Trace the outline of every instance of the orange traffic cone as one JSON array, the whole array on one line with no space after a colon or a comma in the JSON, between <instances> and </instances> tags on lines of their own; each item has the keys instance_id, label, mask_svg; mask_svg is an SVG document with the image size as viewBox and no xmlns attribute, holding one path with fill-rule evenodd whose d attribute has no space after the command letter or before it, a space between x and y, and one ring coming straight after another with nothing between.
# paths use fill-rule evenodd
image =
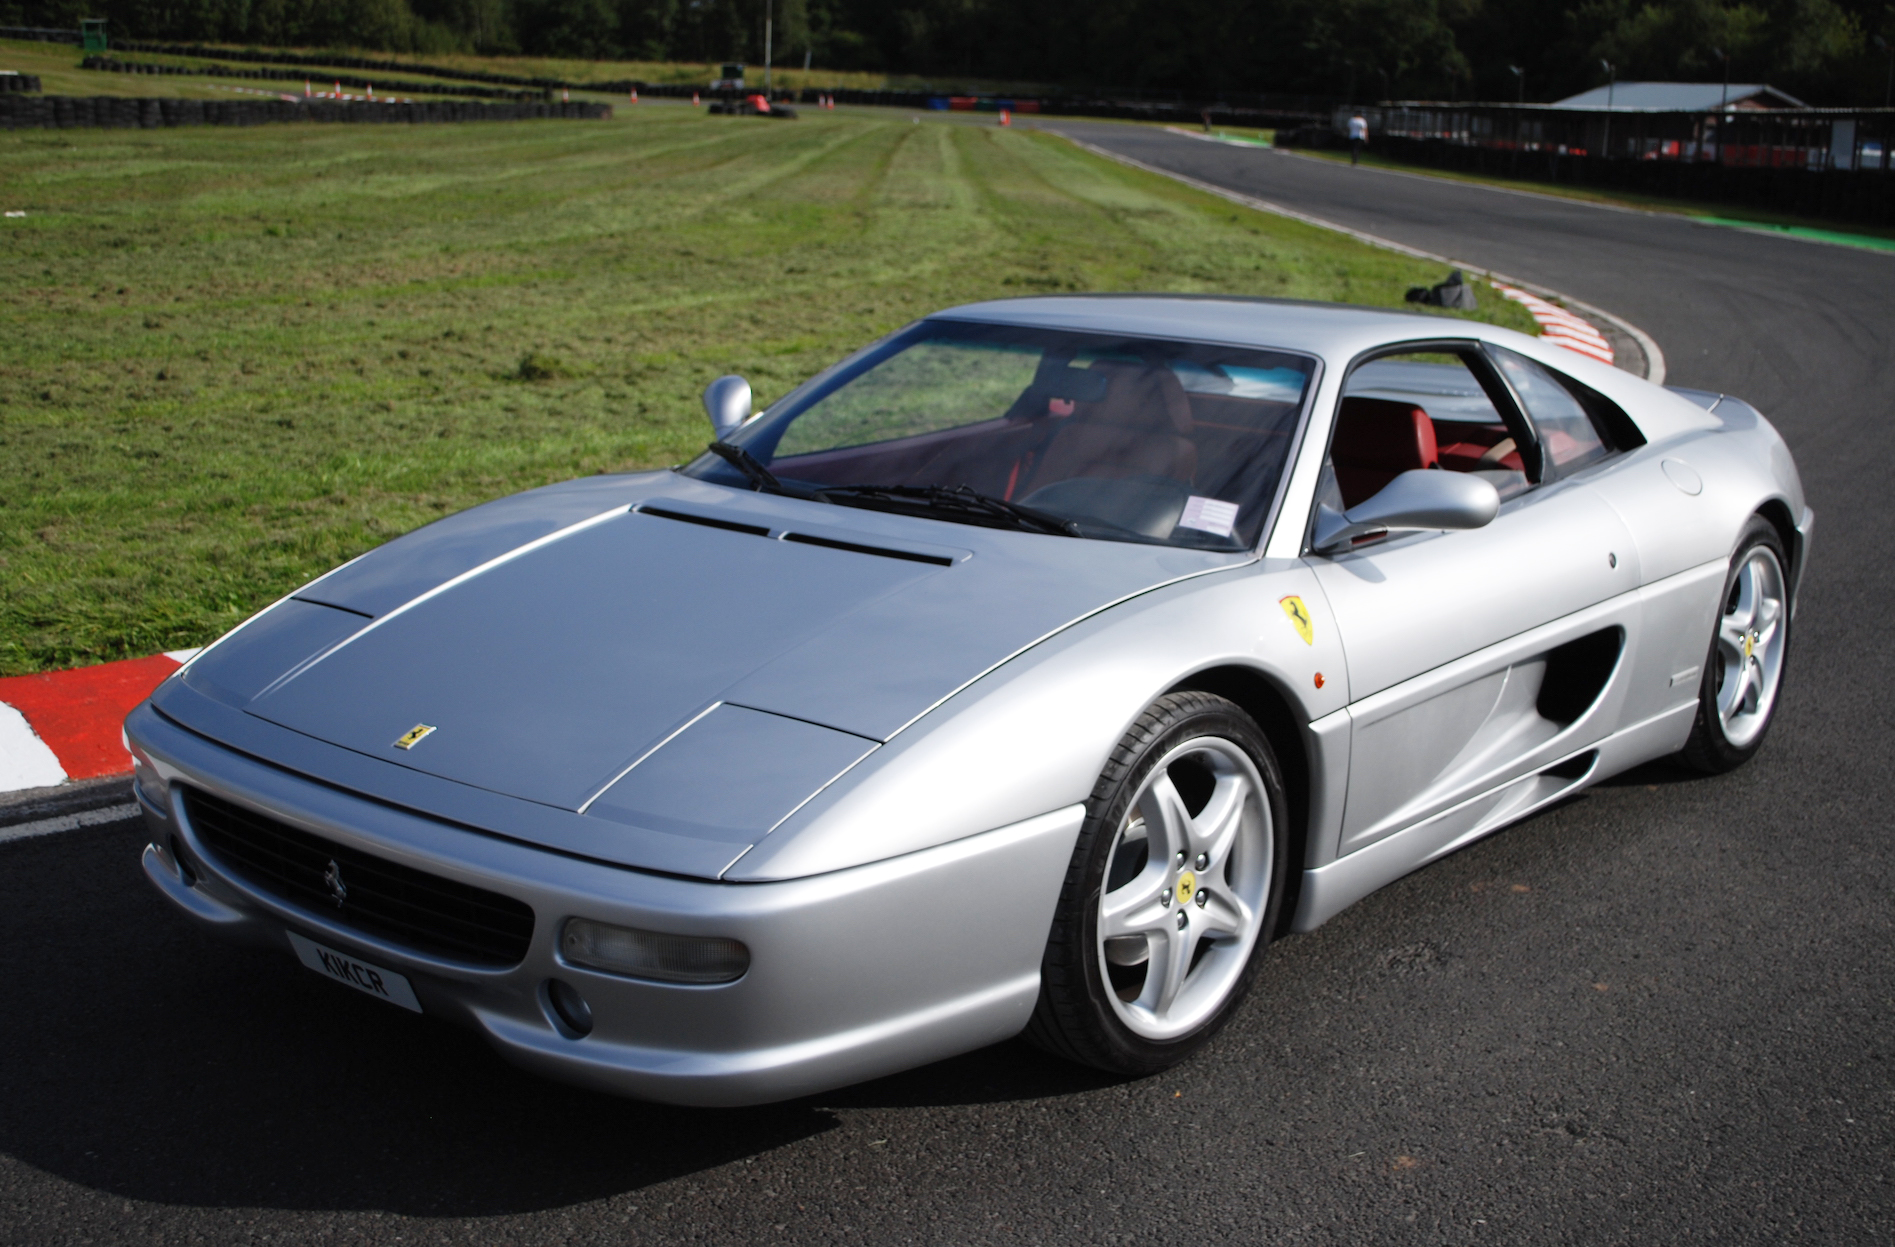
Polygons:
<instances>
[{"instance_id":1,"label":"orange traffic cone","mask_svg":"<svg viewBox=\"0 0 1895 1247\"><path fill-rule=\"evenodd\" d=\"M309 98L311 95L311 85L308 79L305 83L305 98Z\"/></svg>"},{"instance_id":2,"label":"orange traffic cone","mask_svg":"<svg viewBox=\"0 0 1895 1247\"><path fill-rule=\"evenodd\" d=\"M1011 123L1010 120L1010 110L1005 109L1001 109L999 115L999 125L1003 127L1009 127Z\"/></svg>"},{"instance_id":3,"label":"orange traffic cone","mask_svg":"<svg viewBox=\"0 0 1895 1247\"><path fill-rule=\"evenodd\" d=\"M635 86L630 93L630 102L634 104L639 102L638 94Z\"/></svg>"},{"instance_id":4,"label":"orange traffic cone","mask_svg":"<svg viewBox=\"0 0 1895 1247\"><path fill-rule=\"evenodd\" d=\"M341 90L339 80L334 85L334 98L341 99Z\"/></svg>"},{"instance_id":5,"label":"orange traffic cone","mask_svg":"<svg viewBox=\"0 0 1895 1247\"><path fill-rule=\"evenodd\" d=\"M694 91L692 98L692 105L694 108L700 106L700 98L698 92Z\"/></svg>"},{"instance_id":6,"label":"orange traffic cone","mask_svg":"<svg viewBox=\"0 0 1895 1247\"><path fill-rule=\"evenodd\" d=\"M562 102L569 102L570 98L569 93L569 89L562 88Z\"/></svg>"},{"instance_id":7,"label":"orange traffic cone","mask_svg":"<svg viewBox=\"0 0 1895 1247\"><path fill-rule=\"evenodd\" d=\"M366 85L366 91L368 100L373 101L374 97L372 83Z\"/></svg>"}]
</instances>

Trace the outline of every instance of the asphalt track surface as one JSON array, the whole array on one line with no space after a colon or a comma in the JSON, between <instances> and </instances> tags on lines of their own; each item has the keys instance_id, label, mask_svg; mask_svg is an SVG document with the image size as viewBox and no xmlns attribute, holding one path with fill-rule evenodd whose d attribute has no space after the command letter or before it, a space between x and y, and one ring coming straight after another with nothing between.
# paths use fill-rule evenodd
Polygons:
<instances>
[{"instance_id":1,"label":"asphalt track surface","mask_svg":"<svg viewBox=\"0 0 1895 1247\"><path fill-rule=\"evenodd\" d=\"M1751 398L1785 430L1821 518L1784 700L1770 742L1748 768L1710 780L1652 766L1509 830L1382 891L1312 935L1281 942L1241 1017L1197 1060L1165 1077L1124 1083L1067 1067L1013 1044L803 1102L749 1111L681 1111L580 1094L513 1072L473 1037L335 988L281 956L224 948L174 917L138 874L139 828L124 823L0 845L0 1239L9 1242L1036 1242L1431 1243L1886 1242L1895 1237L1891 783L1891 375L1895 258L1103 126L1062 126L1155 164L1559 289L1623 315L1659 340L1678 382Z\"/></svg>"}]
</instances>

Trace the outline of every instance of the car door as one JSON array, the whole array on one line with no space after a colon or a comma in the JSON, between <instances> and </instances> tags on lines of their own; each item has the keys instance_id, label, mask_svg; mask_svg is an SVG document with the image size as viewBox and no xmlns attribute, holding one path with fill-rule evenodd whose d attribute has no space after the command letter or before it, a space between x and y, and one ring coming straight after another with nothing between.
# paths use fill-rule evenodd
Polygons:
<instances>
[{"instance_id":1,"label":"car door","mask_svg":"<svg viewBox=\"0 0 1895 1247\"><path fill-rule=\"evenodd\" d=\"M1584 777L1584 747L1610 732L1615 674L1637 636L1636 547L1616 512L1586 486L1585 472L1613 450L1599 433L1571 424L1572 410L1587 418L1544 367L1517 355L1503 362L1474 346L1439 344L1359 364L1346 383L1326 466L1333 500L1352 506L1386 474L1413 467L1477 472L1493 481L1504 497L1498 516L1483 529L1398 533L1333 556L1307 555L1344 644L1350 681L1351 761L1338 852L1345 854L1425 822L1434 830L1419 839L1416 864Z\"/></svg>"}]
</instances>

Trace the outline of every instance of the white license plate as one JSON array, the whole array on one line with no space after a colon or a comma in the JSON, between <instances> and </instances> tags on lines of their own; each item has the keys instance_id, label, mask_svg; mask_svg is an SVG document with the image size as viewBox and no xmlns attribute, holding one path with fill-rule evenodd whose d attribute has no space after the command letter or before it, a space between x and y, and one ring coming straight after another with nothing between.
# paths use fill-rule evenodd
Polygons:
<instances>
[{"instance_id":1,"label":"white license plate","mask_svg":"<svg viewBox=\"0 0 1895 1247\"><path fill-rule=\"evenodd\" d=\"M288 932L288 938L301 963L310 969L362 992L415 1012L423 1011L407 979L401 975L317 943L293 932Z\"/></svg>"}]
</instances>

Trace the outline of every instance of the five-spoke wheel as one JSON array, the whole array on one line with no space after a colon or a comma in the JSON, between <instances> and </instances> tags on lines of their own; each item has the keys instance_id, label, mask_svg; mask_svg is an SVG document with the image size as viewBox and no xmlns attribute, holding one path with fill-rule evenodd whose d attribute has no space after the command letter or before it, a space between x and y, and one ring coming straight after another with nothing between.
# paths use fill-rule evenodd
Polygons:
<instances>
[{"instance_id":1,"label":"five-spoke wheel","mask_svg":"<svg viewBox=\"0 0 1895 1247\"><path fill-rule=\"evenodd\" d=\"M1254 976L1260 952L1276 922L1286 860L1284 790L1274 756L1253 720L1224 698L1193 692L1167 695L1145 712L1116 750L1094 793L1062 894L1043 967L1041 1000L1027 1035L1043 1047L1094 1066L1130 1073L1153 1072L1186 1057L1230 1015Z\"/></svg>"},{"instance_id":2,"label":"five-spoke wheel","mask_svg":"<svg viewBox=\"0 0 1895 1247\"><path fill-rule=\"evenodd\" d=\"M1219 1006L1244 968L1257 939L1259 921L1271 880L1273 822L1256 766L1236 743L1216 737L1199 737L1174 746L1149 773L1120 826L1101 891L1097 944L1116 1013L1133 1032L1152 1040L1168 1040L1189 1032Z\"/></svg>"},{"instance_id":3,"label":"five-spoke wheel","mask_svg":"<svg viewBox=\"0 0 1895 1247\"><path fill-rule=\"evenodd\" d=\"M1774 713L1788 652L1790 621L1787 564L1780 538L1773 526L1760 518L1752 520L1733 558L1700 689L1700 709L1682 757L1688 764L1710 773L1728 770L1748 759L1762 743Z\"/></svg>"}]
</instances>

